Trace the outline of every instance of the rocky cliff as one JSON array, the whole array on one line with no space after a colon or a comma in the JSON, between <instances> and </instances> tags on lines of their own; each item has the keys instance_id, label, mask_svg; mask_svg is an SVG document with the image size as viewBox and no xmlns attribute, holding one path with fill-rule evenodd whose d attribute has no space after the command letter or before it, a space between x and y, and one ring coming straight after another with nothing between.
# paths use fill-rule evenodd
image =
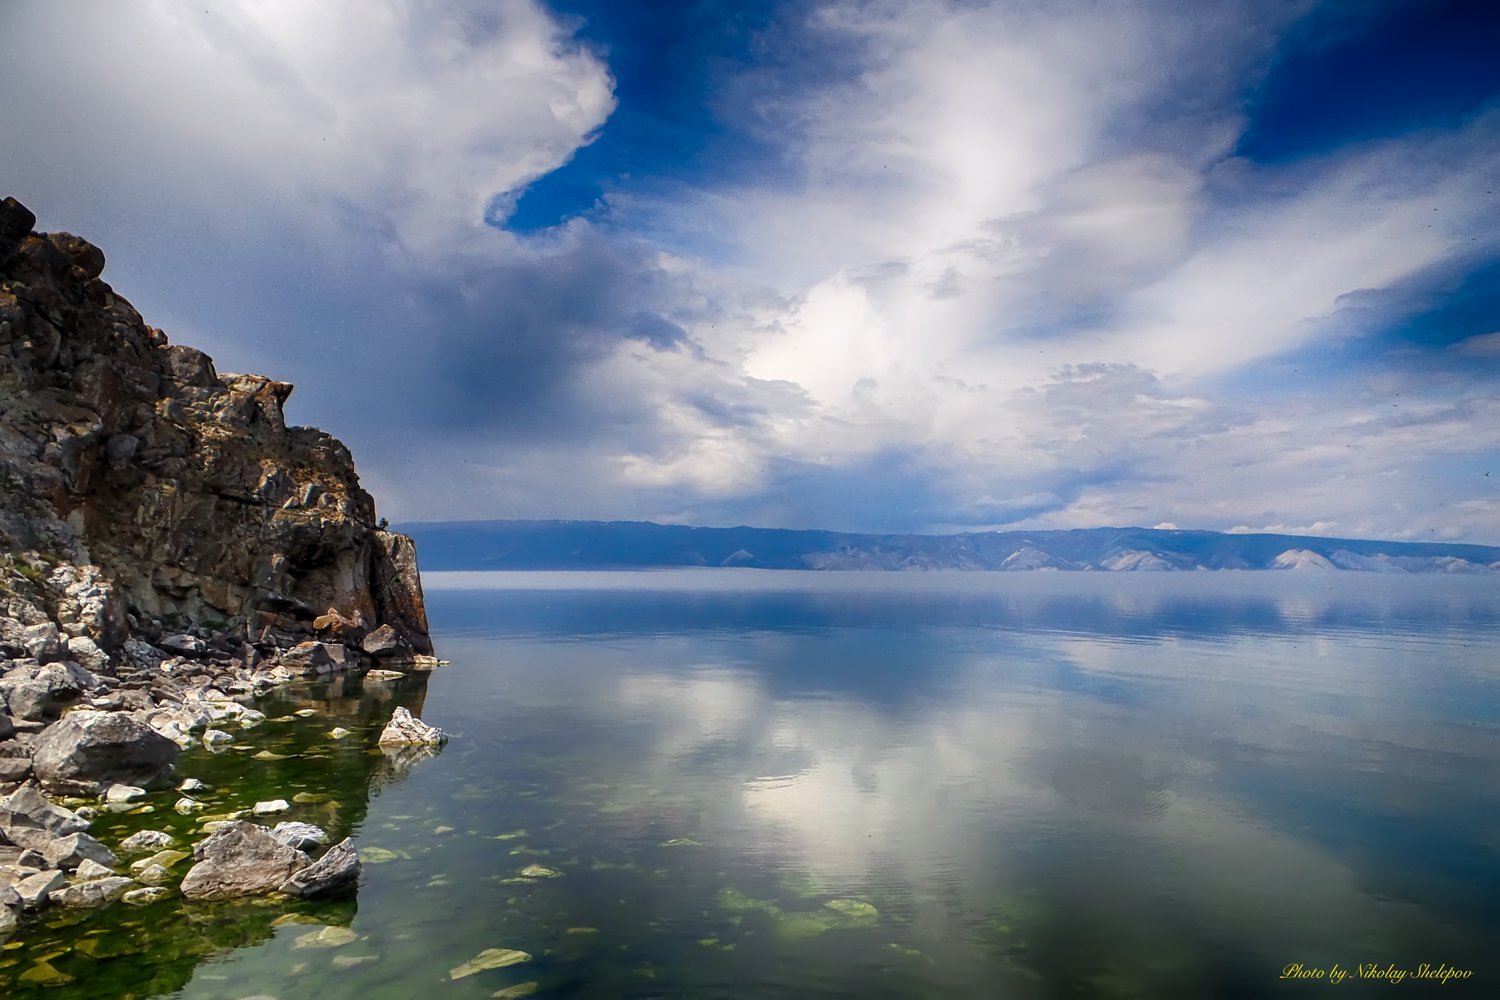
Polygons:
<instances>
[{"instance_id":1,"label":"rocky cliff","mask_svg":"<svg viewBox=\"0 0 1500 1000\"><path fill-rule=\"evenodd\" d=\"M293 386L261 376L219 373L207 354L170 342L102 279L102 251L73 234L34 232L35 216L11 198L0 204L0 742L12 728L39 730L70 706L131 710L143 723L176 739L194 720L179 717L194 694L243 695L297 675L419 662L432 652L413 546L407 537L382 530L345 445L319 430L287 425L283 409ZM0 783L19 779L23 752L0 757Z\"/></svg>"}]
</instances>

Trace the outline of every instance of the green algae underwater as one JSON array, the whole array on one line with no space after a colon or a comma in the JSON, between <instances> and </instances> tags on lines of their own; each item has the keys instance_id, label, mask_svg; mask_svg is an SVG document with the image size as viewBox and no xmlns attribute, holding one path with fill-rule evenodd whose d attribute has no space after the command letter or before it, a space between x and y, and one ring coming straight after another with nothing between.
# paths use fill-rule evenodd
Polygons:
<instances>
[{"instance_id":1,"label":"green algae underwater","mask_svg":"<svg viewBox=\"0 0 1500 1000\"><path fill-rule=\"evenodd\" d=\"M141 828L165 829L187 848L206 819L282 797L292 808L262 821L304 820L355 840L366 869L356 900L321 904L275 899L208 905L168 900L30 920L0 948L0 993L7 997L178 997L205 1000L451 997L1246 997L1303 995L1310 986L1277 978L1290 961L1444 961L1483 972L1493 929L1495 869L1485 839L1500 808L1470 780L1494 763L1495 595L1461 590L1393 608L1364 594L1357 603L1179 591L1164 604L1062 591L1035 597L917 591L882 595L810 590L703 592L559 585L526 590L527 579L495 591L434 589L428 599L447 668L395 682L287 689L257 705L269 718L224 749L185 752L178 774L205 782L202 812L176 814L177 792L152 793L149 812L100 813L92 831L110 845ZM453 733L443 750L380 751L374 741L397 704ZM1369 758L1374 733L1383 739L1378 771ZM1296 660L1317 644L1316 669ZM174 887L191 859L171 866ZM1366 995L1353 980L1338 995Z\"/></svg>"}]
</instances>

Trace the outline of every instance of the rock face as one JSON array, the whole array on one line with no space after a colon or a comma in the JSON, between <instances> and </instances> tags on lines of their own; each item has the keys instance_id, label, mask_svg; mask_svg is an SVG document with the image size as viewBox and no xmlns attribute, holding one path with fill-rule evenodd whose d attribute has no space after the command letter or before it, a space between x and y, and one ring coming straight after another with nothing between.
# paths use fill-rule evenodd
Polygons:
<instances>
[{"instance_id":1,"label":"rock face","mask_svg":"<svg viewBox=\"0 0 1500 1000\"><path fill-rule=\"evenodd\" d=\"M190 869L181 885L182 894L189 899L220 899L261 894L276 890L311 863L307 855L285 844L264 827L239 820L221 829L193 849L198 862Z\"/></svg>"},{"instance_id":2,"label":"rock face","mask_svg":"<svg viewBox=\"0 0 1500 1000\"><path fill-rule=\"evenodd\" d=\"M432 651L413 543L377 523L373 499L360 486L348 448L320 430L287 425L283 409L293 387L260 375L220 374L207 354L169 341L100 278L105 256L78 236L34 232L35 217L11 198L0 203L0 702L5 719L45 724L79 700L113 699L135 709L162 664L200 664L217 675L230 668L240 676L273 673L284 651L320 638L335 647L327 662L294 664L288 671L368 667L372 662L359 643L385 625L401 650L424 655Z\"/></svg>"}]
</instances>

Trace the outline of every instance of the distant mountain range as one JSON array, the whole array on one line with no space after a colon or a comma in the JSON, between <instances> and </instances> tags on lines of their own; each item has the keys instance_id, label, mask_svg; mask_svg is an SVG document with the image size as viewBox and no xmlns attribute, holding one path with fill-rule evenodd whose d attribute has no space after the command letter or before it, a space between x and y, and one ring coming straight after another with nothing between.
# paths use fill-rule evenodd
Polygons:
<instances>
[{"instance_id":1,"label":"distant mountain range","mask_svg":"<svg viewBox=\"0 0 1500 1000\"><path fill-rule=\"evenodd\" d=\"M395 527L416 539L422 570L565 570L671 567L738 567L810 570L918 570L1033 571L1052 570L1126 572L1198 570L1346 570L1395 573L1500 573L1500 547L1461 544L1393 542L1307 536L1129 528L986 532L943 535L847 533L742 527L708 528L628 521L487 521L410 523Z\"/></svg>"}]
</instances>

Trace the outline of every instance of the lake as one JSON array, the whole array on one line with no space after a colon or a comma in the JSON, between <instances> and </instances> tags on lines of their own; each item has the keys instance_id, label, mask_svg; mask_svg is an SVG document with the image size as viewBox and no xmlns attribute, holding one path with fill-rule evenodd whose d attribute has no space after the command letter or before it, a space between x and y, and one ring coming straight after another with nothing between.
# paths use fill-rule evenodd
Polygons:
<instances>
[{"instance_id":1,"label":"lake","mask_svg":"<svg viewBox=\"0 0 1500 1000\"><path fill-rule=\"evenodd\" d=\"M1352 573L1048 574L862 574L692 570L627 573L432 574L426 579L435 643L452 665L394 687L348 685L286 692L265 711L281 720L242 734L237 752L186 754L178 770L213 785L214 811L298 792L293 817L353 835L366 860L365 883L353 903L184 907L177 900L28 925L0 953L11 996L243 998L578 997L1234 997L1456 993L1495 996L1500 902L1500 590L1493 577L1391 577ZM453 736L440 754L382 755L373 741L395 704L406 704ZM202 817L178 817L163 792L156 813L103 815L94 828L105 842L146 825L190 834ZM280 759L250 765L242 754L265 749Z\"/></svg>"}]
</instances>

